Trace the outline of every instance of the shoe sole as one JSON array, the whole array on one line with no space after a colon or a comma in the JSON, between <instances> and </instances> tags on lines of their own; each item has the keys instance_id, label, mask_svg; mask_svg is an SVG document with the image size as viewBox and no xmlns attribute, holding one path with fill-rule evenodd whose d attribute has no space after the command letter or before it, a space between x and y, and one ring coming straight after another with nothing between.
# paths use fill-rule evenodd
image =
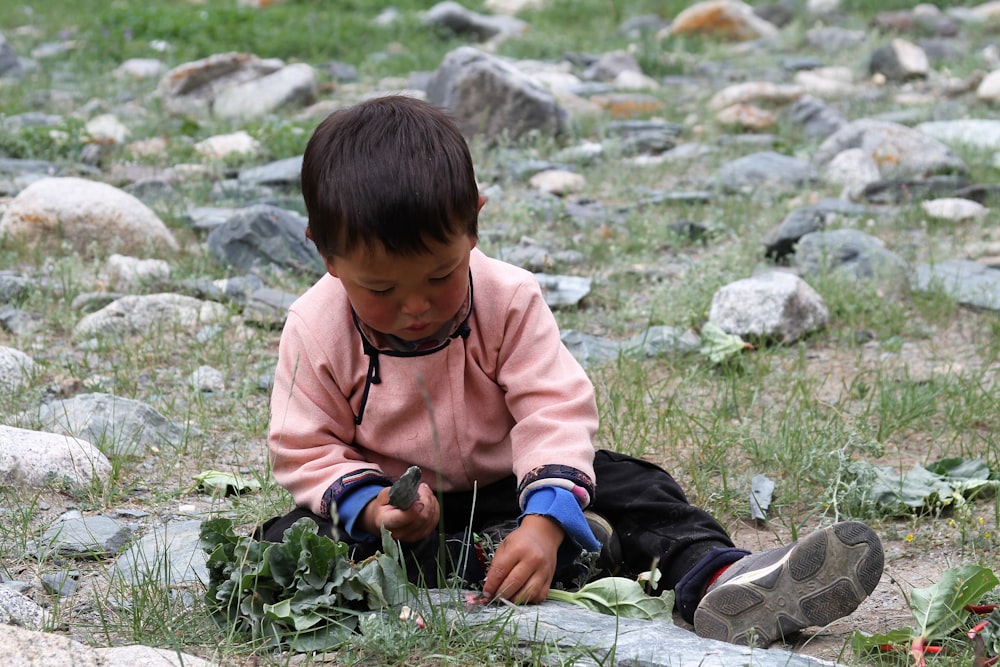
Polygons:
<instances>
[{"instance_id":1,"label":"shoe sole","mask_svg":"<svg viewBox=\"0 0 1000 667\"><path fill-rule=\"evenodd\" d=\"M697 608L694 618L695 631L700 636L738 644L765 647L806 627L826 625L853 612L874 589L881 577L884 557L880 539L867 525L857 522L843 522L813 533L801 540L777 563L758 570L752 570L725 582L707 594Z\"/></svg>"}]
</instances>

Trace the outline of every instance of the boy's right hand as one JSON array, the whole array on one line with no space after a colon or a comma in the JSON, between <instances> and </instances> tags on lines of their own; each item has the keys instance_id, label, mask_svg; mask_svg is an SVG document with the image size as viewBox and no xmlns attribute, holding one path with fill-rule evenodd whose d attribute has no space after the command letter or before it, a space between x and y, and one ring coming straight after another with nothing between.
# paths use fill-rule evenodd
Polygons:
<instances>
[{"instance_id":1,"label":"boy's right hand","mask_svg":"<svg viewBox=\"0 0 1000 667\"><path fill-rule=\"evenodd\" d=\"M371 501L365 506L361 516L362 528L370 534L379 537L382 525L391 533L393 539L403 542L414 542L427 537L438 528L440 508L435 494L428 484L422 483L418 489L418 497L409 509L403 510L389 504L389 487L385 488Z\"/></svg>"}]
</instances>

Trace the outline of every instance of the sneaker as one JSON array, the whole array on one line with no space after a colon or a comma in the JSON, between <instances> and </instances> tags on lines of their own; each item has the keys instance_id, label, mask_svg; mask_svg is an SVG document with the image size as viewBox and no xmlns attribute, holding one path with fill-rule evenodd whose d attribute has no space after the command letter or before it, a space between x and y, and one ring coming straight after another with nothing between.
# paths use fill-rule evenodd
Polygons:
<instances>
[{"instance_id":1,"label":"sneaker","mask_svg":"<svg viewBox=\"0 0 1000 667\"><path fill-rule=\"evenodd\" d=\"M694 631L700 636L738 644L765 647L809 626L824 626L853 612L878 584L883 570L883 552L880 540L867 525L857 522L842 522L815 532L787 546L749 555L731 565L709 586L694 615Z\"/></svg>"},{"instance_id":2,"label":"sneaker","mask_svg":"<svg viewBox=\"0 0 1000 667\"><path fill-rule=\"evenodd\" d=\"M594 536L601 545L601 549L594 565L600 576L612 576L620 572L622 565L622 552L619 538L608 521L602 516L589 510L584 511L584 516Z\"/></svg>"}]
</instances>

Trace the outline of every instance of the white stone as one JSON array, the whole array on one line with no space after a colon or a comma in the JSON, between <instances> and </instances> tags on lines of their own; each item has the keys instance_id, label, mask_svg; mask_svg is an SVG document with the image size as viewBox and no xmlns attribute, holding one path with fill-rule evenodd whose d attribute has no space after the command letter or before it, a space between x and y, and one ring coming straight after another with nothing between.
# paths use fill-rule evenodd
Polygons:
<instances>
[{"instance_id":1,"label":"white stone","mask_svg":"<svg viewBox=\"0 0 1000 667\"><path fill-rule=\"evenodd\" d=\"M831 14L840 10L841 0L808 0L807 5L806 4L808 12L815 15L820 15Z\"/></svg>"},{"instance_id":2,"label":"white stone","mask_svg":"<svg viewBox=\"0 0 1000 667\"><path fill-rule=\"evenodd\" d=\"M1000 120L978 118L945 121L931 121L918 124L915 129L946 144L959 144L985 150L1000 150Z\"/></svg>"},{"instance_id":3,"label":"white stone","mask_svg":"<svg viewBox=\"0 0 1000 667\"><path fill-rule=\"evenodd\" d=\"M545 170L534 175L529 182L531 186L543 192L560 196L583 191L587 183L581 174L560 170Z\"/></svg>"},{"instance_id":4,"label":"white stone","mask_svg":"<svg viewBox=\"0 0 1000 667\"><path fill-rule=\"evenodd\" d=\"M212 136L195 144L195 150L203 156L209 159L221 159L231 154L254 154L260 150L260 143L245 131L241 130L230 134Z\"/></svg>"},{"instance_id":5,"label":"white stone","mask_svg":"<svg viewBox=\"0 0 1000 667\"><path fill-rule=\"evenodd\" d=\"M978 18L983 21L990 21L996 19L1000 19L1000 0L992 0L975 6L971 9L972 13Z\"/></svg>"},{"instance_id":6,"label":"white stone","mask_svg":"<svg viewBox=\"0 0 1000 667\"><path fill-rule=\"evenodd\" d=\"M18 349L0 346L0 392L7 393L14 393L27 385L34 370L34 360L30 356Z\"/></svg>"},{"instance_id":7,"label":"white stone","mask_svg":"<svg viewBox=\"0 0 1000 667\"><path fill-rule=\"evenodd\" d=\"M712 297L708 320L717 324L728 333L744 336L749 335L774 338L786 343L794 342L808 333L824 327L829 318L829 313L819 294L801 278L791 273L779 271L772 271L724 285Z\"/></svg>"},{"instance_id":8,"label":"white stone","mask_svg":"<svg viewBox=\"0 0 1000 667\"><path fill-rule=\"evenodd\" d=\"M135 197L108 184L75 177L51 177L35 181L19 193L9 205L0 222L0 235L6 233L52 247L65 239L79 252L101 256L113 252L138 253L152 249L178 250L178 244L167 227L151 209Z\"/></svg>"},{"instance_id":9,"label":"white stone","mask_svg":"<svg viewBox=\"0 0 1000 667\"><path fill-rule=\"evenodd\" d=\"M545 4L545 0L486 0L484 6L490 11L496 14L500 14L509 16L513 16L522 11L528 9L541 9Z\"/></svg>"},{"instance_id":10,"label":"white stone","mask_svg":"<svg viewBox=\"0 0 1000 667\"><path fill-rule=\"evenodd\" d=\"M142 286L168 280L171 272L170 265L166 261L157 259L142 259L113 253L107 260L104 268L111 286L120 291L132 291Z\"/></svg>"},{"instance_id":11,"label":"white stone","mask_svg":"<svg viewBox=\"0 0 1000 667\"><path fill-rule=\"evenodd\" d=\"M962 198L941 198L933 200L923 201L920 206L931 218L955 221L964 221L983 217L989 213L989 209L978 202Z\"/></svg>"},{"instance_id":12,"label":"white stone","mask_svg":"<svg viewBox=\"0 0 1000 667\"><path fill-rule=\"evenodd\" d=\"M804 92L822 98L833 99L856 94L856 88L852 81L853 75L848 68L829 67L808 71L802 71L797 73L794 78L794 82L804 90Z\"/></svg>"},{"instance_id":13,"label":"white stone","mask_svg":"<svg viewBox=\"0 0 1000 667\"><path fill-rule=\"evenodd\" d=\"M316 76L313 67L305 63L297 63L282 68L271 74L226 88L217 95L212 105L213 114L222 118L242 119L259 117L290 105L306 106L316 101Z\"/></svg>"},{"instance_id":14,"label":"white stone","mask_svg":"<svg viewBox=\"0 0 1000 667\"><path fill-rule=\"evenodd\" d=\"M804 90L800 85L779 84L763 81L750 81L727 86L713 95L708 104L710 109L719 110L739 103L769 103L782 105L793 102L804 94Z\"/></svg>"},{"instance_id":15,"label":"white stone","mask_svg":"<svg viewBox=\"0 0 1000 667\"><path fill-rule=\"evenodd\" d=\"M111 472L110 462L104 454L88 441L61 434L27 430L8 426L0 425L0 477L10 480L19 479L28 485L40 487L51 483L53 478L60 479L66 478L73 484L86 486L96 479L106 481Z\"/></svg>"},{"instance_id":16,"label":"white stone","mask_svg":"<svg viewBox=\"0 0 1000 667\"><path fill-rule=\"evenodd\" d=\"M104 114L95 117L86 123L85 128L86 131L94 141L104 144L122 144L127 141L131 133L128 127L123 124L117 117L111 114Z\"/></svg>"},{"instance_id":17,"label":"white stone","mask_svg":"<svg viewBox=\"0 0 1000 667\"><path fill-rule=\"evenodd\" d=\"M158 59L144 58L132 58L124 62L112 72L116 78L135 79L148 79L160 77L165 73L166 67L164 63Z\"/></svg>"},{"instance_id":18,"label":"white stone","mask_svg":"<svg viewBox=\"0 0 1000 667\"><path fill-rule=\"evenodd\" d=\"M74 335L84 337L102 334L123 335L153 335L158 332L169 332L176 328L191 330L198 326L202 326L223 321L228 315L227 308L218 302L205 301L179 294L166 293L145 295L129 295L116 300L101 310L88 314L79 321L74 330Z\"/></svg>"},{"instance_id":19,"label":"white stone","mask_svg":"<svg viewBox=\"0 0 1000 667\"><path fill-rule=\"evenodd\" d=\"M192 386L196 391L208 393L218 393L225 390L225 379L222 373L218 370L209 366L200 366L191 375L189 379Z\"/></svg>"},{"instance_id":20,"label":"white stone","mask_svg":"<svg viewBox=\"0 0 1000 667\"><path fill-rule=\"evenodd\" d=\"M832 158L825 170L825 177L828 182L843 186L842 196L851 200L858 200L865 186L881 179L880 171L876 162L868 152L860 148L853 148L842 151Z\"/></svg>"},{"instance_id":21,"label":"white stone","mask_svg":"<svg viewBox=\"0 0 1000 667\"><path fill-rule=\"evenodd\" d=\"M892 47L898 62L903 71L908 75L913 76L927 76L930 68L928 58L925 51L920 47L908 40L897 38L892 41Z\"/></svg>"},{"instance_id":22,"label":"white stone","mask_svg":"<svg viewBox=\"0 0 1000 667\"><path fill-rule=\"evenodd\" d=\"M995 70L985 76L977 88L976 93L977 97L981 100L992 103L996 103L1000 102L1000 70Z\"/></svg>"},{"instance_id":23,"label":"white stone","mask_svg":"<svg viewBox=\"0 0 1000 667\"><path fill-rule=\"evenodd\" d=\"M612 84L618 89L623 90L656 90L660 88L659 82L652 78L642 73L629 70L623 70L616 75Z\"/></svg>"}]
</instances>

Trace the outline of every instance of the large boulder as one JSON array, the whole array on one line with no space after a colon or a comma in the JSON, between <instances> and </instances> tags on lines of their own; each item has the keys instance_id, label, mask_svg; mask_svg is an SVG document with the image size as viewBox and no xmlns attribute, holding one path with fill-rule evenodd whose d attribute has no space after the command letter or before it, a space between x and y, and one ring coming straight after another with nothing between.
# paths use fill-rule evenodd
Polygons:
<instances>
[{"instance_id":1,"label":"large boulder","mask_svg":"<svg viewBox=\"0 0 1000 667\"><path fill-rule=\"evenodd\" d=\"M178 244L169 229L151 209L135 197L108 184L75 177L52 177L36 181L25 188L11 201L0 222L0 235L10 235L57 252L63 242L68 242L77 251L88 256L105 256L115 252L132 255L154 254L164 250L177 251Z\"/></svg>"},{"instance_id":2,"label":"large boulder","mask_svg":"<svg viewBox=\"0 0 1000 667\"><path fill-rule=\"evenodd\" d=\"M569 114L548 90L506 61L471 47L461 47L446 55L440 67L433 75L427 86L427 98L429 102L447 108L466 137L483 136L489 140L499 140L505 137L515 140L534 132L546 137L554 137L564 133L569 123Z\"/></svg>"}]
</instances>

